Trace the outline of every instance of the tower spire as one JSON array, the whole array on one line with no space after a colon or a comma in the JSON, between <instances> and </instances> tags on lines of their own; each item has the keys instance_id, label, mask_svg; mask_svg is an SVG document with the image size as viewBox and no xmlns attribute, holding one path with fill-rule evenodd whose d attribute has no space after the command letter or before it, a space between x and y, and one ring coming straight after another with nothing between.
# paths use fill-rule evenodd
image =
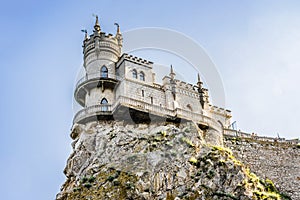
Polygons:
<instances>
[{"instance_id":1,"label":"tower spire","mask_svg":"<svg viewBox=\"0 0 300 200\"><path fill-rule=\"evenodd\" d=\"M201 80L199 72L197 76L198 77L198 81L197 84L200 90L201 88L202 90L202 86L203 82Z\"/></svg>"},{"instance_id":2,"label":"tower spire","mask_svg":"<svg viewBox=\"0 0 300 200\"><path fill-rule=\"evenodd\" d=\"M117 26L117 31L115 36L118 41L119 46L121 49L123 41L122 35L120 29L120 27L118 23L115 23L113 24Z\"/></svg>"},{"instance_id":3,"label":"tower spire","mask_svg":"<svg viewBox=\"0 0 300 200\"><path fill-rule=\"evenodd\" d=\"M120 29L120 27L118 23L115 23L113 24L117 26L117 31L116 35L120 35L121 34Z\"/></svg>"},{"instance_id":4,"label":"tower spire","mask_svg":"<svg viewBox=\"0 0 300 200\"><path fill-rule=\"evenodd\" d=\"M101 29L98 18L98 15L96 15L96 21L94 26L94 30L99 33L100 33Z\"/></svg>"},{"instance_id":5,"label":"tower spire","mask_svg":"<svg viewBox=\"0 0 300 200\"><path fill-rule=\"evenodd\" d=\"M176 74L174 72L172 64L170 70L170 75L171 79L174 79Z\"/></svg>"},{"instance_id":6,"label":"tower spire","mask_svg":"<svg viewBox=\"0 0 300 200\"><path fill-rule=\"evenodd\" d=\"M200 99L200 103L203 109L204 109L205 99L204 90L202 86L203 82L201 82L200 75L198 72L198 80L197 84L198 86L198 92L200 96L199 95Z\"/></svg>"}]
</instances>

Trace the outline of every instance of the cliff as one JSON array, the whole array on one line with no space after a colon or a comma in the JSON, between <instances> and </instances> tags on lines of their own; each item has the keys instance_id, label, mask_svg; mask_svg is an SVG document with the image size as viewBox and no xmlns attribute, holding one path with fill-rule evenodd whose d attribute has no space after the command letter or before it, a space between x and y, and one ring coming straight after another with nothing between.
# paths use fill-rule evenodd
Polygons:
<instances>
[{"instance_id":1,"label":"cliff","mask_svg":"<svg viewBox=\"0 0 300 200\"><path fill-rule=\"evenodd\" d=\"M65 172L67 179L57 196L57 200L94 199L205 199L246 199L291 199L286 195L280 194L269 179L264 180L251 173L249 169L235 158L229 149L217 146L211 146L205 143L204 138L208 134L201 130L191 122L183 123L177 126L173 124L157 124L153 125L137 124L125 124L124 122L108 121L75 126L71 135L74 140L73 145L73 152L68 160Z\"/></svg>"},{"instance_id":2,"label":"cliff","mask_svg":"<svg viewBox=\"0 0 300 200\"><path fill-rule=\"evenodd\" d=\"M263 178L267 178L271 179L278 188L285 193L291 196L291 198L296 200L300 199L300 148L299 144L290 142L291 141L261 140L255 137L251 138L235 137L229 136L224 136L224 145L232 150L234 155L247 166L248 166L258 175Z\"/></svg>"}]
</instances>

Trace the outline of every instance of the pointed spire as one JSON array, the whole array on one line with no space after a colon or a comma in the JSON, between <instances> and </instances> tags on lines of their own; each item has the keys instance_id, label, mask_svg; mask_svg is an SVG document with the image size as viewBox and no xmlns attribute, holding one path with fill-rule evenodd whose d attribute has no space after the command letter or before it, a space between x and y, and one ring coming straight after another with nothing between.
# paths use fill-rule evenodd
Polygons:
<instances>
[{"instance_id":1,"label":"pointed spire","mask_svg":"<svg viewBox=\"0 0 300 200\"><path fill-rule=\"evenodd\" d=\"M200 90L202 87L203 82L201 82L200 75L198 72L198 80L197 84Z\"/></svg>"},{"instance_id":2,"label":"pointed spire","mask_svg":"<svg viewBox=\"0 0 300 200\"><path fill-rule=\"evenodd\" d=\"M96 21L94 26L94 30L99 33L100 33L101 29L98 18L98 15L96 15Z\"/></svg>"},{"instance_id":3,"label":"pointed spire","mask_svg":"<svg viewBox=\"0 0 300 200\"><path fill-rule=\"evenodd\" d=\"M117 31L116 35L120 35L121 34L120 29L120 27L118 23L115 23L113 24L117 26Z\"/></svg>"},{"instance_id":4,"label":"pointed spire","mask_svg":"<svg viewBox=\"0 0 300 200\"><path fill-rule=\"evenodd\" d=\"M171 79L174 79L176 74L174 72L172 65L171 66L170 71L170 75Z\"/></svg>"}]
</instances>

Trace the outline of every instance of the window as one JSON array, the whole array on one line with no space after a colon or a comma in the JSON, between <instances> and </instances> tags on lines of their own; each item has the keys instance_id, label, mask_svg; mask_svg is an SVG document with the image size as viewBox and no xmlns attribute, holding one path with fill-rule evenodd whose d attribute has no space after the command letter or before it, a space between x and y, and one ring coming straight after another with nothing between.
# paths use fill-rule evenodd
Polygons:
<instances>
[{"instance_id":1,"label":"window","mask_svg":"<svg viewBox=\"0 0 300 200\"><path fill-rule=\"evenodd\" d=\"M151 104L153 104L153 97L150 97L151 100Z\"/></svg>"},{"instance_id":2,"label":"window","mask_svg":"<svg viewBox=\"0 0 300 200\"><path fill-rule=\"evenodd\" d=\"M101 68L101 77L104 78L108 78L108 70L106 66L104 64Z\"/></svg>"},{"instance_id":3,"label":"window","mask_svg":"<svg viewBox=\"0 0 300 200\"><path fill-rule=\"evenodd\" d=\"M108 104L108 102L106 98L104 98L101 100L101 104Z\"/></svg>"},{"instance_id":4,"label":"window","mask_svg":"<svg viewBox=\"0 0 300 200\"><path fill-rule=\"evenodd\" d=\"M145 81L145 76L143 72L140 72L139 77L141 81Z\"/></svg>"},{"instance_id":5,"label":"window","mask_svg":"<svg viewBox=\"0 0 300 200\"><path fill-rule=\"evenodd\" d=\"M106 112L104 111L108 111L108 104L107 106L108 102L106 98L103 98L101 101L101 106L102 104L101 109L101 111Z\"/></svg>"},{"instance_id":6,"label":"window","mask_svg":"<svg viewBox=\"0 0 300 200\"><path fill-rule=\"evenodd\" d=\"M132 72L132 77L135 79L137 79L137 71L134 69Z\"/></svg>"},{"instance_id":7,"label":"window","mask_svg":"<svg viewBox=\"0 0 300 200\"><path fill-rule=\"evenodd\" d=\"M142 97L144 97L144 90L142 90Z\"/></svg>"}]
</instances>

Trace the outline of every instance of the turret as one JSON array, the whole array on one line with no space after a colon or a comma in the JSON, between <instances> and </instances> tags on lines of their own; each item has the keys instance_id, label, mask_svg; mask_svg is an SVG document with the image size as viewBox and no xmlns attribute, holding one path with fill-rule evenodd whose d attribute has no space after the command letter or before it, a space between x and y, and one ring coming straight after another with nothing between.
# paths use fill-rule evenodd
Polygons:
<instances>
[{"instance_id":1,"label":"turret","mask_svg":"<svg viewBox=\"0 0 300 200\"><path fill-rule=\"evenodd\" d=\"M200 98L200 103L203 109L204 109L205 99L204 88L202 87L203 83L200 78L199 72L198 74L198 83L197 81L198 90Z\"/></svg>"},{"instance_id":2,"label":"turret","mask_svg":"<svg viewBox=\"0 0 300 200\"><path fill-rule=\"evenodd\" d=\"M123 43L123 39L122 35L120 31L120 27L118 23L115 23L115 24L117 27L117 31L115 37L118 41L119 47L121 48Z\"/></svg>"},{"instance_id":3,"label":"turret","mask_svg":"<svg viewBox=\"0 0 300 200\"><path fill-rule=\"evenodd\" d=\"M108 105L112 105L115 100L114 92L113 92L118 81L116 74L116 63L119 59L121 55L122 47L122 36L120 30L119 25L117 25L117 32L115 36L102 32L98 17L97 15L94 27L93 34L88 35L87 30L82 30L85 34L83 42L83 58L84 62L85 76L77 82L76 88L74 94L76 101L82 106L86 108L93 107L99 107L100 111L108 111L109 109ZM106 107L103 105L107 105Z\"/></svg>"}]
</instances>

